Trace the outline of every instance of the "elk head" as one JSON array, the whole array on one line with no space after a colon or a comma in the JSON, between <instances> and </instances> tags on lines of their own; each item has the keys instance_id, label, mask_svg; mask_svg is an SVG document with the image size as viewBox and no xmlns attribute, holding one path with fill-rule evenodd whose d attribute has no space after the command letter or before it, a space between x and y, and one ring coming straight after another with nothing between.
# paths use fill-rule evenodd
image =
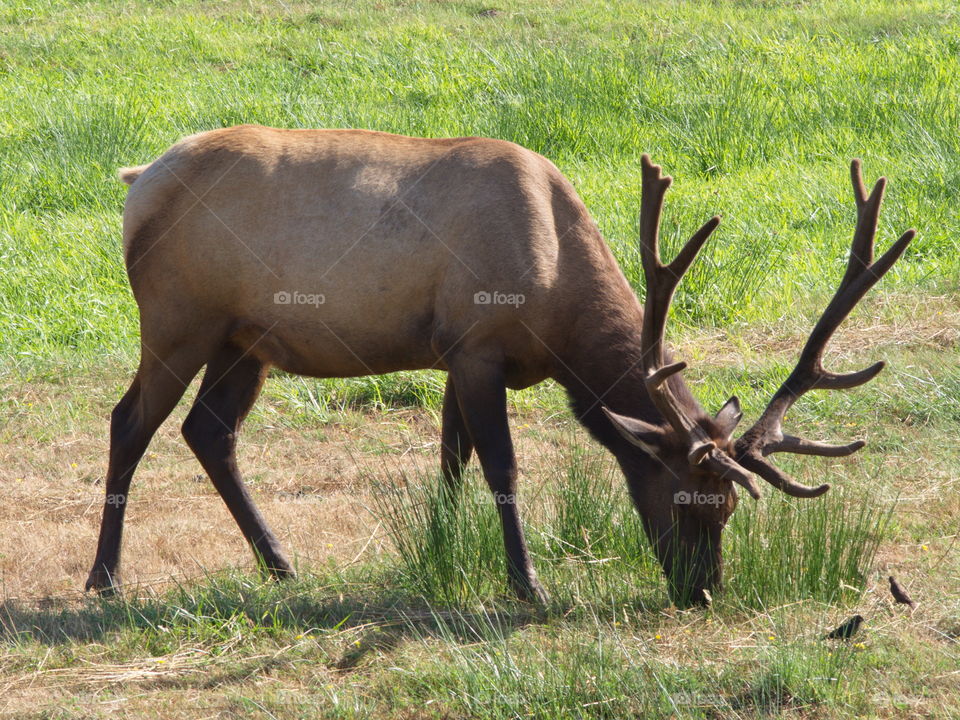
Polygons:
<instances>
[{"instance_id":1,"label":"elk head","mask_svg":"<svg viewBox=\"0 0 960 720\"><path fill-rule=\"evenodd\" d=\"M828 491L828 483L812 488L793 481L766 458L777 451L832 457L847 456L865 446L862 440L838 447L783 433L782 424L786 412L800 396L812 389L848 389L868 382L882 370L884 362L851 374L836 374L823 369L822 358L828 340L867 291L894 265L916 234L909 229L874 263L874 242L885 181L882 177L867 196L858 159L852 162L851 173L857 209L857 223L846 271L836 292L808 338L794 369L776 392L755 424L735 440L732 435L742 415L737 397L732 397L714 418L704 413L679 378L686 363L672 362L664 347L664 330L671 300L677 285L720 220L714 216L691 237L673 261L664 265L659 258L658 233L665 192L672 182L645 154L642 159L642 197L640 227L642 263L647 287L641 338L641 363L645 387L662 420L653 422L604 411L630 448L617 458L627 477L630 490L656 554L667 576L672 598L680 605L709 601L709 591L720 587L722 576L721 533L737 503L735 483L757 500L760 493L754 474L793 497L814 498Z\"/></svg>"}]
</instances>

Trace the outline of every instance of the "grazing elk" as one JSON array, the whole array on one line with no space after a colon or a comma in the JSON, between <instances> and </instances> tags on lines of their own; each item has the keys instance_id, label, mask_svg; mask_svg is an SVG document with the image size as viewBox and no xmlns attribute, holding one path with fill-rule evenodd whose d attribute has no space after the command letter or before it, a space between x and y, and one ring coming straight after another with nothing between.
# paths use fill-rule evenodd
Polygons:
<instances>
[{"instance_id":1,"label":"grazing elk","mask_svg":"<svg viewBox=\"0 0 960 720\"><path fill-rule=\"evenodd\" d=\"M643 309L569 181L544 157L508 142L481 138L421 139L354 130L287 130L242 126L197 134L179 142L151 165L120 171L129 188L123 222L125 261L141 317L142 357L133 383L112 413L109 467L99 545L86 587L109 593L117 582L124 510L132 475L151 438L203 365L207 370L182 432L265 569L281 578L294 571L243 484L234 456L237 433L271 367L314 377L342 377L438 367L448 372L442 415L442 472L455 488L474 449L498 504L512 588L524 600L547 600L528 554L515 497L517 469L508 423L506 391L554 378L567 389L576 418L613 454L624 472L633 501L678 603L705 601L721 581L721 532L736 504L735 482L758 498L754 473L789 495L814 498L829 488L798 485L764 458L775 451L841 457L860 449L862 442L834 447L787 435L780 428L785 413L799 396L812 389L847 389L872 379L884 364L850 375L831 374L820 366L824 347L845 316L901 255L915 234L909 230L875 263L872 253L884 179L866 196L857 160L851 166L858 216L849 263L839 289L813 330L797 365L752 428L732 439L742 411L734 397L712 418L698 405L664 347L664 328L673 291L720 219L707 221L668 266L658 260L658 230L664 195L671 181L644 155L641 219L642 261L648 289ZM719 497L721 502L677 504L682 495Z\"/></svg>"}]
</instances>

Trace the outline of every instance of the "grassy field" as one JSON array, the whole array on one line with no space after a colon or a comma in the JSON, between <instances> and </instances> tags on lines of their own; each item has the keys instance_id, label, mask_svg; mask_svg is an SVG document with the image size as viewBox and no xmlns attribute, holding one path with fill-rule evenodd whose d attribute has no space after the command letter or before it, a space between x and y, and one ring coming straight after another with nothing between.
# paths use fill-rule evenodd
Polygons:
<instances>
[{"instance_id":1,"label":"grassy field","mask_svg":"<svg viewBox=\"0 0 960 720\"><path fill-rule=\"evenodd\" d=\"M3 0L0 4L0 482L7 500L0 509L0 716L39 718L147 717L544 718L960 717L960 232L960 13L952 2L498 2L299 2ZM115 168L150 161L184 134L245 121L287 127L358 127L426 136L481 135L510 139L548 156L573 181L639 294L643 291L636 237L640 154L647 151L677 179L666 206L664 241L671 248L714 212L725 221L680 289L670 332L700 399L712 409L736 392L751 420L791 367L800 344L840 276L855 221L847 163L861 156L868 183L885 174L890 182L880 224L881 248L910 226L920 237L836 337L827 363L838 370L888 359L890 368L860 391L807 396L790 412L790 427L823 438L865 437L869 447L850 460L787 458L780 464L807 484L829 477L835 489L817 501L787 500L769 490L758 504L742 502L726 535L727 588L709 611L673 609L613 462L575 424L552 383L510 395L532 551L553 601L540 612L509 599L494 509L475 468L464 504L454 509L436 492L442 376L428 373L330 381L274 376L244 430L239 460L258 502L301 569L299 581L281 585L260 582L239 532L178 434L186 402L162 428L135 478L125 548L125 596L103 601L80 593L95 548L107 448L107 416L131 379L138 347L137 314L122 265L119 233L124 190ZM823 633L857 611L868 619L854 642L825 642ZM885 578L898 576L919 603L913 612L891 603Z\"/></svg>"}]
</instances>

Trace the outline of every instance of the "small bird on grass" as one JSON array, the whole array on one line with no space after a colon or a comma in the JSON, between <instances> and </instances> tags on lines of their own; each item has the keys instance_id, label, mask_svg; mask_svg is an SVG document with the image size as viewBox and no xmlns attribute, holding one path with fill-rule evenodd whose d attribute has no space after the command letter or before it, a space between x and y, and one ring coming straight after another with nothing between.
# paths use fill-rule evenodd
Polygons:
<instances>
[{"instance_id":1,"label":"small bird on grass","mask_svg":"<svg viewBox=\"0 0 960 720\"><path fill-rule=\"evenodd\" d=\"M889 576L890 591L897 603L906 604L913 608L915 607L915 603L909 596L903 587L893 576Z\"/></svg>"},{"instance_id":2,"label":"small bird on grass","mask_svg":"<svg viewBox=\"0 0 960 720\"><path fill-rule=\"evenodd\" d=\"M856 634L864 620L862 616L858 614L848 619L838 627L826 635L826 639L848 639L852 637Z\"/></svg>"}]
</instances>

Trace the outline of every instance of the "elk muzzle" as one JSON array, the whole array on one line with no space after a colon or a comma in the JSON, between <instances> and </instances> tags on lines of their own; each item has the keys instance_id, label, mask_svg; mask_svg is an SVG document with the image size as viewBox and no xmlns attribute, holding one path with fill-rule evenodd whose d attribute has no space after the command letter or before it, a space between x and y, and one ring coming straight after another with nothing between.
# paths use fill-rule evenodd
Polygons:
<instances>
[{"instance_id":1,"label":"elk muzzle","mask_svg":"<svg viewBox=\"0 0 960 720\"><path fill-rule=\"evenodd\" d=\"M673 525L664 531L656 532L651 524L644 523L647 532L666 577L670 599L679 608L683 609L698 605L710 604L712 594L722 590L722 553L721 548L722 526L718 524L705 524L693 518L677 518Z\"/></svg>"}]
</instances>

